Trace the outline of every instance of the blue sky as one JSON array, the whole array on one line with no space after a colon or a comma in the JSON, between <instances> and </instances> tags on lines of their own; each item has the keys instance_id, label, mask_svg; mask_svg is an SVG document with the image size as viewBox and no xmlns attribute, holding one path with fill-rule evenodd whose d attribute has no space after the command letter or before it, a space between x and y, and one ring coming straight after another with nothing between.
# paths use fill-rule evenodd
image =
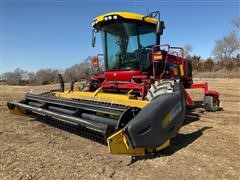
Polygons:
<instances>
[{"instance_id":1,"label":"blue sky","mask_svg":"<svg viewBox=\"0 0 240 180\"><path fill-rule=\"evenodd\" d=\"M127 0L116 1L104 0L86 0L82 1L68 0L57 1L53 0L0 0L1 24L1 72L11 71L18 67L30 71L36 71L42 68L51 68L64 69L78 63L83 59L89 55L94 55L102 52L100 38L97 39L97 43L95 48L91 48L91 22L93 18L101 14L113 11L130 11L142 14L156 10L160 10L162 19L165 21L166 27L164 34L161 39L162 43L167 43L176 46L182 46L189 43L193 48L192 54L200 55L204 58L210 56L214 45L215 41L220 38L231 30L231 21L239 15L239 1L234 0L216 1L211 0L191 1L170 1L138 0L133 1Z\"/></svg>"}]
</instances>

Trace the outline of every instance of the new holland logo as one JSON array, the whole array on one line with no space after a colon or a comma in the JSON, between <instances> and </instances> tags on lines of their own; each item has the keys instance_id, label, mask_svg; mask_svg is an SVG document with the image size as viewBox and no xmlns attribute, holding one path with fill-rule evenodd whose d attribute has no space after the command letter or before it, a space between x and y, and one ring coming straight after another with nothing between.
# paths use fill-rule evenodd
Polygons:
<instances>
[{"instance_id":1,"label":"new holland logo","mask_svg":"<svg viewBox=\"0 0 240 180\"><path fill-rule=\"evenodd\" d=\"M164 118L162 124L164 128L167 127L168 124L176 117L177 117L177 116L182 110L183 109L181 101L178 101L178 102L172 109Z\"/></svg>"}]
</instances>

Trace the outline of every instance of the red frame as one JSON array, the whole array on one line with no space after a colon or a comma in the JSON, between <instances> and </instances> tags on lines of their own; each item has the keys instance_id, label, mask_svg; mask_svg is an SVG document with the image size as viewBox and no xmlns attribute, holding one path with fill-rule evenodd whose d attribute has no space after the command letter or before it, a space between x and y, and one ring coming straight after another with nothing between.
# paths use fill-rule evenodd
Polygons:
<instances>
[{"instance_id":1,"label":"red frame","mask_svg":"<svg viewBox=\"0 0 240 180\"><path fill-rule=\"evenodd\" d=\"M153 78L152 80L149 74L144 75L141 71L137 70L121 71L107 71L102 75L97 75L91 76L92 80L96 79L100 80L101 84L100 84L103 89L107 89L111 91L118 90L128 91L132 90L136 91L141 92L142 98L142 99L146 96L147 92L147 87L149 84L151 80L155 81L156 80L155 68L155 64L156 62L152 60L153 69L152 70ZM194 107L195 105L194 101L192 99L189 94L185 89L185 88L194 89L203 89L203 91L204 95L208 95L213 96L215 100L219 102L219 94L217 91L211 90L208 89L208 83L192 83L192 77L189 77L187 73L184 73L184 77L179 78L183 81L187 80L191 80L190 85L190 87L184 87L182 84L184 91L185 98L186 100L186 104L191 107ZM164 46L168 48L167 55L165 60L166 64L169 61L174 64L175 63L178 65L182 64L185 67L184 72L186 68L185 65L188 63L185 63L184 54L184 49L180 47L171 47L171 46L167 44L163 44L161 45L157 45L153 47L151 52L152 54L156 53L156 47L160 47L159 48ZM172 52L177 55L169 54L169 49L177 49L181 50L181 62L179 62L179 58L177 50ZM142 83L137 83L133 80L138 78L141 82ZM172 77L166 79L173 79L174 77L173 75L169 75ZM161 79L164 73L165 72L161 73L160 78ZM102 55L103 54L99 54L98 53L97 58ZM147 56L147 57L149 61L149 52ZM99 65L98 68L99 70Z\"/></svg>"},{"instance_id":2,"label":"red frame","mask_svg":"<svg viewBox=\"0 0 240 180\"><path fill-rule=\"evenodd\" d=\"M209 90L208 87L208 83L204 82L206 83L195 83L191 85L190 89L203 89L203 92L205 96L207 95L215 97L215 100L219 102L219 93L217 91L213 90ZM191 107L194 107L195 105L194 101L192 99L189 94L185 89L184 92L186 100L187 105Z\"/></svg>"}]
</instances>

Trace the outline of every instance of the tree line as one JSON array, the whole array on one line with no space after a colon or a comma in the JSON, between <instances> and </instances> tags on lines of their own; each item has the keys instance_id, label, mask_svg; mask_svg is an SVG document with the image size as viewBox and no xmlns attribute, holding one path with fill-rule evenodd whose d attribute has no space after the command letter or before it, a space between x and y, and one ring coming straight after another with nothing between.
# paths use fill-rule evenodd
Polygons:
<instances>
[{"instance_id":1,"label":"tree line","mask_svg":"<svg viewBox=\"0 0 240 180\"><path fill-rule=\"evenodd\" d=\"M49 68L45 69L41 69L36 72L30 72L17 68L12 72L7 72L2 74L0 78L2 82L3 81L10 85L27 85L25 84L34 85L44 85L53 83L57 83L59 81L58 76L58 74L62 74L63 76L64 81L68 82L77 81L87 78L88 76L92 74L92 68L91 61L92 57L89 56L80 63L74 65L64 70L52 69Z\"/></svg>"},{"instance_id":2,"label":"tree line","mask_svg":"<svg viewBox=\"0 0 240 180\"><path fill-rule=\"evenodd\" d=\"M232 29L225 35L221 38L215 41L215 45L212 52L213 56L206 59L202 59L201 56L192 55L191 57L190 52L192 51L192 47L190 45L186 45L184 48L186 52L186 59L188 59L192 64L193 70L197 71L198 72L208 72L217 71L223 69L232 70L232 69L240 67L240 39L239 35L240 27L240 17L236 17L232 22Z\"/></svg>"},{"instance_id":3,"label":"tree line","mask_svg":"<svg viewBox=\"0 0 240 180\"><path fill-rule=\"evenodd\" d=\"M193 71L202 72L213 72L225 69L230 71L236 68L240 68L240 39L239 35L240 27L240 17L238 17L232 21L232 29L226 35L219 39L215 41L215 45L213 49L213 56L206 59L201 58L201 56L191 55L192 47L191 45L184 45L186 59L192 63L192 67ZM62 74L65 82L79 81L79 80L88 78L92 73L93 74L91 62L92 58L93 57L89 56L80 63L74 65L64 70L52 69L49 68L45 69L41 69L36 72L28 72L19 68L16 69L12 72L8 72L1 74L0 80L5 82L10 85L23 85L27 84L34 85L43 85L58 82L58 74ZM100 67L103 67L102 63Z\"/></svg>"}]
</instances>

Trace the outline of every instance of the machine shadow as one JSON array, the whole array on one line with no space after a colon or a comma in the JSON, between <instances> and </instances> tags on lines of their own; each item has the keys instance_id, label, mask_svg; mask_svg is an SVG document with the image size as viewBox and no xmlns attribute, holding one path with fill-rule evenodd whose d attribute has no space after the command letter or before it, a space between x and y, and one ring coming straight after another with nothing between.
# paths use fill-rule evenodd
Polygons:
<instances>
[{"instance_id":1,"label":"machine shadow","mask_svg":"<svg viewBox=\"0 0 240 180\"><path fill-rule=\"evenodd\" d=\"M183 125L184 126L197 121L200 120L201 117L199 113L202 113L200 112L196 112L197 107L198 108L202 108L204 109L203 112L205 112L205 108L203 102L204 101L194 101L195 105L193 108L187 107L186 110L187 110L186 113Z\"/></svg>"},{"instance_id":2,"label":"machine shadow","mask_svg":"<svg viewBox=\"0 0 240 180\"><path fill-rule=\"evenodd\" d=\"M175 137L171 140L171 142L170 146L161 152L160 150L159 155L165 156L169 156L182 149L186 147L190 144L192 143L201 136L202 136L205 130L210 129L213 127L204 127L194 132L187 134L180 134L180 133Z\"/></svg>"},{"instance_id":3,"label":"machine shadow","mask_svg":"<svg viewBox=\"0 0 240 180\"><path fill-rule=\"evenodd\" d=\"M204 101L194 101L194 102L196 106L193 108L189 108L188 106L186 113L183 125L184 126L197 121L200 120L201 116L200 114L204 113L205 112L206 112L203 102ZM218 111L224 111L222 107L219 107ZM199 108L203 108L201 109L203 110L199 109L201 111L196 112L198 111L195 110Z\"/></svg>"},{"instance_id":4,"label":"machine shadow","mask_svg":"<svg viewBox=\"0 0 240 180\"><path fill-rule=\"evenodd\" d=\"M180 134L180 133L175 137L172 139L171 140L170 146L163 150L156 153L148 154L148 156L143 156L139 157L137 156L133 156L130 163L128 164L130 165L140 160L153 159L166 156L169 156L186 147L190 144L192 143L201 136L202 136L205 130L210 129L213 127L204 127L194 132L187 134Z\"/></svg>"},{"instance_id":5,"label":"machine shadow","mask_svg":"<svg viewBox=\"0 0 240 180\"><path fill-rule=\"evenodd\" d=\"M200 113L198 113L193 110L187 110L183 124L183 126L184 126L197 121L200 120L201 116L198 114Z\"/></svg>"}]
</instances>

